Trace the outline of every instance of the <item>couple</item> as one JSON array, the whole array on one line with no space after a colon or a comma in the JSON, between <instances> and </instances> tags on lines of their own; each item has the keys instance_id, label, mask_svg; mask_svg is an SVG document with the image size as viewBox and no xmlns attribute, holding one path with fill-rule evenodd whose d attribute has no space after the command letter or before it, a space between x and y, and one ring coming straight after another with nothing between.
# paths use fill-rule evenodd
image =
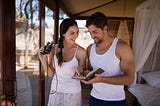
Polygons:
<instances>
[{"instance_id":1,"label":"couple","mask_svg":"<svg viewBox=\"0 0 160 106\"><path fill-rule=\"evenodd\" d=\"M89 106L108 106L113 105L122 106L126 106L125 94L124 89L124 85L128 85L132 83L134 79L134 61L132 51L128 44L119 39L115 38L108 35L108 31L107 18L103 13L97 12L89 17L86 22L86 26L91 36L94 41L94 43L88 46L87 51L75 43L75 41L78 36L78 29L77 22L70 18L64 19L60 25L60 34L59 43L56 45L54 45L49 55L44 55L42 54L44 47L41 48L38 54L44 70L48 70L48 75L53 76L51 86L48 104L48 106L81 106L81 88L80 81L75 79L70 78L75 74L83 74L86 69L90 69L101 68L106 71L101 74L96 74L95 78L88 81L80 80L86 84L94 84L90 94L89 102ZM87 66L86 63L87 58L88 59Z\"/></svg>"}]
</instances>

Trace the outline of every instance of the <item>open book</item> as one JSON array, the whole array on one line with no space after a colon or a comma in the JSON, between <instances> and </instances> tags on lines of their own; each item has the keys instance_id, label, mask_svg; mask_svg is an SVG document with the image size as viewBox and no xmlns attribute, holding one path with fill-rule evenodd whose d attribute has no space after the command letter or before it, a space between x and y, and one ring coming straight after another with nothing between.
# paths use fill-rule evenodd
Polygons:
<instances>
[{"instance_id":1,"label":"open book","mask_svg":"<svg viewBox=\"0 0 160 106\"><path fill-rule=\"evenodd\" d=\"M75 76L71 77L74 79L83 80L89 80L93 78L94 76L95 78L95 74L100 74L104 72L104 70L100 68L96 68L98 69L95 69L89 72L89 74L88 72L86 76Z\"/></svg>"}]
</instances>

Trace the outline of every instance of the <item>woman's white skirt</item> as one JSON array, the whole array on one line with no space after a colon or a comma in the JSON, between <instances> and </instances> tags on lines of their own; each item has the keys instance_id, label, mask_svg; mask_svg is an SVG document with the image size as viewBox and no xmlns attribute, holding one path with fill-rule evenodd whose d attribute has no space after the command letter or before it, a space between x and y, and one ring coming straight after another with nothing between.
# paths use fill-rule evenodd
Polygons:
<instances>
[{"instance_id":1,"label":"woman's white skirt","mask_svg":"<svg viewBox=\"0 0 160 106\"><path fill-rule=\"evenodd\" d=\"M81 92L77 93L63 93L57 92L53 94L50 94L49 97L48 106L81 106Z\"/></svg>"}]
</instances>

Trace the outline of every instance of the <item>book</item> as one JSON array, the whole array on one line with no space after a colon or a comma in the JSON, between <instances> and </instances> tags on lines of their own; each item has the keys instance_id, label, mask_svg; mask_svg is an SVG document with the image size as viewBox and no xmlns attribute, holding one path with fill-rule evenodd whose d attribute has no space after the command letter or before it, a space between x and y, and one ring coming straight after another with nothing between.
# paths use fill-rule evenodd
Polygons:
<instances>
[{"instance_id":1,"label":"book","mask_svg":"<svg viewBox=\"0 0 160 106\"><path fill-rule=\"evenodd\" d=\"M95 74L100 74L104 72L104 70L100 68L96 68L98 69L95 69L91 71L84 76L75 76L71 77L74 79L81 80L87 80L87 81L95 77Z\"/></svg>"}]
</instances>

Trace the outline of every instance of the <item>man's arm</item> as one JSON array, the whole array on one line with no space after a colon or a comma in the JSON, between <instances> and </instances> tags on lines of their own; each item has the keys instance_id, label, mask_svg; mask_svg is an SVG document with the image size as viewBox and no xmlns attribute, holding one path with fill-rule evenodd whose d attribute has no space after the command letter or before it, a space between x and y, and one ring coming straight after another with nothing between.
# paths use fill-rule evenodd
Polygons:
<instances>
[{"instance_id":1,"label":"man's arm","mask_svg":"<svg viewBox=\"0 0 160 106\"><path fill-rule=\"evenodd\" d=\"M125 42L120 40L119 42L118 40L118 46L117 44L116 53L118 59L119 57L120 61L120 65L121 69L123 72L123 74L121 75L109 77L103 77L99 74L96 74L96 77L89 81L81 81L87 84L97 83L98 82L102 82L111 84L122 85L128 85L133 83L135 75L135 70L134 59L132 51L130 47Z\"/></svg>"}]
</instances>

